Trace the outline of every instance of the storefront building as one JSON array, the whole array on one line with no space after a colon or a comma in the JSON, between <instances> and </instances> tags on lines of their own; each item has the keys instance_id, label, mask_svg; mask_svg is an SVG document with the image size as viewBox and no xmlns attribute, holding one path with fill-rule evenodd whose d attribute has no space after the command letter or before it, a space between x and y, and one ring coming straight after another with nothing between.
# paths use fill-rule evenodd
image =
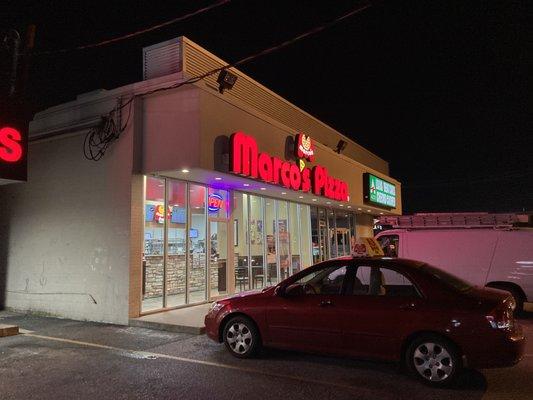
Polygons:
<instances>
[{"instance_id":1,"label":"storefront building","mask_svg":"<svg viewBox=\"0 0 533 400\"><path fill-rule=\"evenodd\" d=\"M192 84L147 95L141 95L224 65L223 61L183 37L144 50L145 81L116 89L95 91L37 114L30 126L28 161L28 183L0 187L2 240L6 245L6 305L12 309L38 311L71 318L127 324L130 317L207 302L230 294L271 286L300 270L321 261L349 254L352 243L359 236L371 236L374 216L401 214L401 184L389 176L386 162L278 96L239 71L231 69L238 79L232 89L219 93L216 75ZM82 157L86 133L100 123L101 115L113 108L117 98L127 99L136 94L131 106L121 110L126 129L98 163Z\"/></svg>"}]
</instances>

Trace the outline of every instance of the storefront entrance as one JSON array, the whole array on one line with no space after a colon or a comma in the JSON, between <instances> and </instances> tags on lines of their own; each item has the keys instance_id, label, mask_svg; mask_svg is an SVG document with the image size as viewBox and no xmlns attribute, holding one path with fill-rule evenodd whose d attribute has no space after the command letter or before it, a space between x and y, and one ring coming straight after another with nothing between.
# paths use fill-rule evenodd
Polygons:
<instances>
[{"instance_id":1,"label":"storefront entrance","mask_svg":"<svg viewBox=\"0 0 533 400\"><path fill-rule=\"evenodd\" d=\"M142 289L142 312L146 312L205 302L227 292L228 216L229 203L227 191L207 187L202 185L172 179L146 176L145 183L143 276Z\"/></svg>"}]
</instances>

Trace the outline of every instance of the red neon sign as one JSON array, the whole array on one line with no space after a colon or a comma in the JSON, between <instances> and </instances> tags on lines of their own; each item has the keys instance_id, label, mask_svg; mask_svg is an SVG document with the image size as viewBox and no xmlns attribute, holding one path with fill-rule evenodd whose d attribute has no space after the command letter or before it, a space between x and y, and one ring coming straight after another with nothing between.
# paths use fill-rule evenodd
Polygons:
<instances>
[{"instance_id":1,"label":"red neon sign","mask_svg":"<svg viewBox=\"0 0 533 400\"><path fill-rule=\"evenodd\" d=\"M258 179L268 183L279 184L289 189L306 192L312 191L315 195L320 195L338 201L348 201L348 186L346 182L329 176L327 168L318 165L312 168L305 168L301 171L295 163L284 161L267 153L259 153L257 144L254 138L241 132L236 132L231 137L230 169L233 173Z\"/></svg>"},{"instance_id":2,"label":"red neon sign","mask_svg":"<svg viewBox=\"0 0 533 400\"><path fill-rule=\"evenodd\" d=\"M21 133L17 130L13 128L9 127L4 127L0 129L0 160L5 162L12 163L19 161L23 155L22 141L22 137Z\"/></svg>"}]
</instances>

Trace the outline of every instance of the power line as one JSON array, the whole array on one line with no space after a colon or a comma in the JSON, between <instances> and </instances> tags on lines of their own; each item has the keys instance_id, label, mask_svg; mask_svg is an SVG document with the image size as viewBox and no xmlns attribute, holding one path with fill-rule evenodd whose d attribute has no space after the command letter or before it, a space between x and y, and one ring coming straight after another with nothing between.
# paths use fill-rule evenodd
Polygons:
<instances>
[{"instance_id":1,"label":"power line","mask_svg":"<svg viewBox=\"0 0 533 400\"><path fill-rule=\"evenodd\" d=\"M279 44L257 52L232 63L211 70L203 74L188 79L169 86L164 87L145 92L135 94L122 104L122 99L118 99L116 107L106 115L102 117L102 122L99 126L92 129L87 133L84 143L84 154L87 159L97 161L101 159L111 144L118 139L126 127L127 123L122 126L114 122L114 119L124 107L129 106L128 119L131 112L131 106L134 98L153 94L159 92L178 88L188 84L192 84L198 82L223 70L241 65L284 48L308 37L318 33L339 23L346 19L359 13L370 7L372 3L367 3L361 6L356 7L330 21L298 35Z\"/></svg>"},{"instance_id":2,"label":"power line","mask_svg":"<svg viewBox=\"0 0 533 400\"><path fill-rule=\"evenodd\" d=\"M59 49L32 53L34 55L48 55L65 53L73 51L89 49L108 45L132 38L161 28L175 23L180 22L198 15L219 7L228 3L232 0L221 0L210 5L187 14L159 24L154 25L144 29L133 32L117 37L94 43L70 48Z\"/></svg>"}]
</instances>

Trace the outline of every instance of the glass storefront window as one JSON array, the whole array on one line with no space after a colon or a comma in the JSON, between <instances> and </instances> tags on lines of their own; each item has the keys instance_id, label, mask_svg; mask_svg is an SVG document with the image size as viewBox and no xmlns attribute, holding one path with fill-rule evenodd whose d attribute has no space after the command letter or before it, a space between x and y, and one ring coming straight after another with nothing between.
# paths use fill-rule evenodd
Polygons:
<instances>
[{"instance_id":1,"label":"glass storefront window","mask_svg":"<svg viewBox=\"0 0 533 400\"><path fill-rule=\"evenodd\" d=\"M264 270L264 232L263 209L263 198L258 196L250 195L250 207L249 212L250 218L249 222L250 256L251 263L250 268L251 288L262 288L265 284L264 279L265 275Z\"/></svg>"},{"instance_id":2,"label":"glass storefront window","mask_svg":"<svg viewBox=\"0 0 533 400\"><path fill-rule=\"evenodd\" d=\"M312 258L311 235L311 224L310 205L299 204L299 211L300 231L299 231L301 251L301 267L305 268L312 265Z\"/></svg>"},{"instance_id":3,"label":"glass storefront window","mask_svg":"<svg viewBox=\"0 0 533 400\"><path fill-rule=\"evenodd\" d=\"M207 289L206 258L207 245L206 240L206 228L207 224L206 217L206 189L204 186L189 184L189 207L190 221L188 250L189 254L188 293L188 303L196 303L206 300Z\"/></svg>"},{"instance_id":4,"label":"glass storefront window","mask_svg":"<svg viewBox=\"0 0 533 400\"><path fill-rule=\"evenodd\" d=\"M248 220L248 195L246 194L235 192L234 197L234 249L235 266L234 264L235 280L235 290L238 292L250 289L249 288L249 259L249 243Z\"/></svg>"},{"instance_id":5,"label":"glass storefront window","mask_svg":"<svg viewBox=\"0 0 533 400\"><path fill-rule=\"evenodd\" d=\"M288 205L286 201L280 201L276 201L278 209L277 214L278 215L277 224L275 231L278 237L278 245L280 280L286 279L290 274L291 265L290 264L290 252L289 254L290 239L288 215Z\"/></svg>"},{"instance_id":6,"label":"glass storefront window","mask_svg":"<svg viewBox=\"0 0 533 400\"><path fill-rule=\"evenodd\" d=\"M289 226L290 243L291 259L291 274L296 273L301 270L301 255L300 240L302 236L302 231L300 227L300 222L299 209L300 205L291 202L289 205Z\"/></svg>"},{"instance_id":7,"label":"glass storefront window","mask_svg":"<svg viewBox=\"0 0 533 400\"><path fill-rule=\"evenodd\" d=\"M173 307L186 304L186 245L187 237L186 233L187 221L187 183L168 179L167 188L167 203L170 215L167 221L167 250L165 274L166 307Z\"/></svg>"},{"instance_id":8,"label":"glass storefront window","mask_svg":"<svg viewBox=\"0 0 533 400\"><path fill-rule=\"evenodd\" d=\"M227 273L228 263L227 250L228 230L227 221L217 220L210 222L210 297L216 297L226 293L227 293Z\"/></svg>"},{"instance_id":9,"label":"glass storefront window","mask_svg":"<svg viewBox=\"0 0 533 400\"><path fill-rule=\"evenodd\" d=\"M275 226L277 222L276 213L275 200L271 199L265 199L265 217L266 247L267 279L268 285L275 285L278 281L278 276L277 247L277 242Z\"/></svg>"},{"instance_id":10,"label":"glass storefront window","mask_svg":"<svg viewBox=\"0 0 533 400\"><path fill-rule=\"evenodd\" d=\"M333 210L327 210L328 235L329 254L326 253L326 259L338 257L339 253L338 254L336 235L335 214Z\"/></svg>"},{"instance_id":11,"label":"glass storefront window","mask_svg":"<svg viewBox=\"0 0 533 400\"><path fill-rule=\"evenodd\" d=\"M230 207L229 202L229 195L228 191L214 188L208 188L208 214L209 218L218 218L227 219L229 214Z\"/></svg>"},{"instance_id":12,"label":"glass storefront window","mask_svg":"<svg viewBox=\"0 0 533 400\"><path fill-rule=\"evenodd\" d=\"M336 242L338 254L338 256L346 256L350 254L350 232L349 213L338 210L335 213L336 228L335 229Z\"/></svg>"},{"instance_id":13,"label":"glass storefront window","mask_svg":"<svg viewBox=\"0 0 533 400\"><path fill-rule=\"evenodd\" d=\"M164 274L165 265L164 263L165 253L164 243L165 237L165 222L166 218L165 207L165 180L152 177L147 177L145 181L144 226L144 248L142 264L142 311L148 311L164 307L163 306Z\"/></svg>"}]
</instances>

